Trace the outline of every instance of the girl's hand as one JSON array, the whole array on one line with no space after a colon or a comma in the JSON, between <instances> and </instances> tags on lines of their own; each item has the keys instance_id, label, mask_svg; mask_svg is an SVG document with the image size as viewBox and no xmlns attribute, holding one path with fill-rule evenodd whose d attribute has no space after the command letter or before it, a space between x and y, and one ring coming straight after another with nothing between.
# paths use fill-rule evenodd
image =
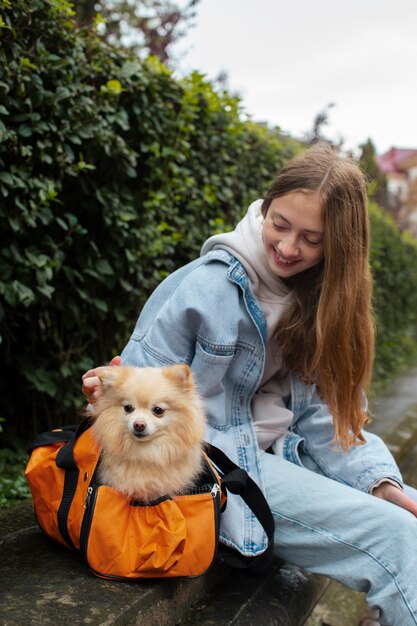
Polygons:
<instances>
[{"instance_id":1,"label":"girl's hand","mask_svg":"<svg viewBox=\"0 0 417 626\"><path fill-rule=\"evenodd\" d=\"M83 394L85 395L89 403L94 404L101 395L101 383L99 377L100 372L104 369L104 365L99 367L95 368L88 371L82 376L82 380L83 384L82 389ZM121 356L115 356L109 363L110 366L121 366Z\"/></svg>"},{"instance_id":2,"label":"girl's hand","mask_svg":"<svg viewBox=\"0 0 417 626\"><path fill-rule=\"evenodd\" d=\"M392 484L388 482L383 482L377 487L373 491L373 495L388 501L392 503L405 509L417 517L417 502L416 502L407 496L405 494L401 489L396 487Z\"/></svg>"}]
</instances>

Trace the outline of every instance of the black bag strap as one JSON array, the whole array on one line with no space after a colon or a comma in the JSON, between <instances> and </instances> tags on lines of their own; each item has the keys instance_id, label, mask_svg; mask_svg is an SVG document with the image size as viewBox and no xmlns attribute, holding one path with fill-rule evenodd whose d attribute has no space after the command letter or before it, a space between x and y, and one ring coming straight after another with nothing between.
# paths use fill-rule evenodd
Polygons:
<instances>
[{"instance_id":1,"label":"black bag strap","mask_svg":"<svg viewBox=\"0 0 417 626\"><path fill-rule=\"evenodd\" d=\"M223 475L221 477L222 486L232 493L241 496L262 526L268 538L268 546L262 554L252 557L247 557L232 549L222 546L223 558L226 562L236 568L257 571L263 570L269 563L273 555L273 551L275 524L270 508L260 488L245 470L236 465L223 451L211 444L205 444L206 453Z\"/></svg>"},{"instance_id":2,"label":"black bag strap","mask_svg":"<svg viewBox=\"0 0 417 626\"><path fill-rule=\"evenodd\" d=\"M64 446L61 447L56 456L56 462L57 466L63 469L73 470L78 469L74 457L74 447L76 442L80 435L88 429L92 424L91 418L85 418L73 431Z\"/></svg>"},{"instance_id":3,"label":"black bag strap","mask_svg":"<svg viewBox=\"0 0 417 626\"><path fill-rule=\"evenodd\" d=\"M67 425L69 426L64 426L59 430L49 431L41 433L37 435L31 444L27 449L28 454L31 454L35 448L50 445L54 443L65 442L72 438L73 432L77 429L77 425Z\"/></svg>"},{"instance_id":4,"label":"black bag strap","mask_svg":"<svg viewBox=\"0 0 417 626\"><path fill-rule=\"evenodd\" d=\"M64 484L62 498L57 513L57 522L60 533L64 540L71 549L78 551L72 541L68 531L68 517L70 509L76 490L80 471L74 459L74 446L79 436L89 428L92 422L90 418L86 418L78 425L73 425L65 426L60 430L45 432L38 435L28 449L29 454L37 447L50 445L54 443L63 443L62 447L58 450L55 461L57 466L65 470Z\"/></svg>"},{"instance_id":5,"label":"black bag strap","mask_svg":"<svg viewBox=\"0 0 417 626\"><path fill-rule=\"evenodd\" d=\"M78 437L91 426L92 422L90 418L85 418L75 429L66 443L61 447L56 456L56 466L65 470L65 475L63 493L60 505L57 512L57 521L59 530L62 536L69 547L76 551L77 550L72 541L68 531L68 518L70 509L77 487L79 475L80 471L75 461L74 454L74 447Z\"/></svg>"}]
</instances>

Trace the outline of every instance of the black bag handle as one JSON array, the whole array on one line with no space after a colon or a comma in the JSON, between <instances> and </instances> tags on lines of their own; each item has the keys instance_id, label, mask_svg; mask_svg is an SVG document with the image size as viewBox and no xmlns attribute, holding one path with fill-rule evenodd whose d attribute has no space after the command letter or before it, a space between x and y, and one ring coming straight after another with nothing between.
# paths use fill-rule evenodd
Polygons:
<instances>
[{"instance_id":1,"label":"black bag handle","mask_svg":"<svg viewBox=\"0 0 417 626\"><path fill-rule=\"evenodd\" d=\"M79 469L75 461L74 454L74 446L79 436L91 426L92 420L87 417L77 426L66 443L59 450L56 456L56 465L65 471L63 494L60 505L57 512L57 520L59 531L69 547L76 551L77 550L72 541L68 531L68 517L70 509L77 487L79 475Z\"/></svg>"},{"instance_id":2,"label":"black bag handle","mask_svg":"<svg viewBox=\"0 0 417 626\"><path fill-rule=\"evenodd\" d=\"M268 538L268 546L262 554L252 557L245 556L236 551L226 547L222 546L225 561L236 568L257 571L263 570L269 563L273 555L275 523L268 503L260 488L247 472L238 466L222 451L213 445L207 443L205 449L209 457L223 475L220 480L227 490L242 497L263 528Z\"/></svg>"},{"instance_id":3,"label":"black bag handle","mask_svg":"<svg viewBox=\"0 0 417 626\"><path fill-rule=\"evenodd\" d=\"M65 426L60 430L45 432L38 435L28 449L29 454L37 447L50 445L54 443L64 443L57 453L55 461L57 466L65 470L64 484L62 498L57 513L57 524L62 537L69 547L75 551L78 551L68 532L68 517L70 509L77 487L79 475L79 470L74 458L74 446L76 441L81 434L90 427L92 422L90 418L86 418L78 425L73 425Z\"/></svg>"},{"instance_id":4,"label":"black bag handle","mask_svg":"<svg viewBox=\"0 0 417 626\"><path fill-rule=\"evenodd\" d=\"M56 463L58 467L68 470L78 470L74 457L74 446L79 436L89 428L92 424L91 418L87 417L74 429L64 446L61 447L56 456Z\"/></svg>"},{"instance_id":5,"label":"black bag handle","mask_svg":"<svg viewBox=\"0 0 417 626\"><path fill-rule=\"evenodd\" d=\"M70 425L62 427L58 430L44 432L37 435L31 444L27 449L28 454L31 454L35 448L53 444L54 443L65 442L72 438L73 432L77 429L77 425Z\"/></svg>"}]
</instances>

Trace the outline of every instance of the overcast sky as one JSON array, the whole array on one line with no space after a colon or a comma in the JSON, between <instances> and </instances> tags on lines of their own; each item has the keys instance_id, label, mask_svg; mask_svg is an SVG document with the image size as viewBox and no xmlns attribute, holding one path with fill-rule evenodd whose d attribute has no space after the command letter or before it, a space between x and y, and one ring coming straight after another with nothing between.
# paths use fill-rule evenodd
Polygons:
<instances>
[{"instance_id":1,"label":"overcast sky","mask_svg":"<svg viewBox=\"0 0 417 626\"><path fill-rule=\"evenodd\" d=\"M227 72L230 90L241 94L246 112L255 120L266 121L297 137L311 129L315 115L331 102L336 104L329 112L329 124L326 134L333 139L344 137L346 148L354 149L370 136L380 154L392 146L417 148L417 0L200 0L194 26L175 50L180 54L179 68L182 74L197 68L212 79L222 71Z\"/></svg>"}]
</instances>

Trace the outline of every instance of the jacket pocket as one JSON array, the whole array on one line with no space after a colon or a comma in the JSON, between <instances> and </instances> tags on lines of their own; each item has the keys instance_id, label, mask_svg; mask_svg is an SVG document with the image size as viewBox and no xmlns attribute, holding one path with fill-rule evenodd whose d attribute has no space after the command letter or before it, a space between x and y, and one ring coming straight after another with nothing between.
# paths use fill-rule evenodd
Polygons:
<instances>
[{"instance_id":1,"label":"jacket pocket","mask_svg":"<svg viewBox=\"0 0 417 626\"><path fill-rule=\"evenodd\" d=\"M206 410L207 420L214 428L223 430L231 426L231 409L226 392L226 375L235 355L235 351L233 347L215 347L208 344L203 346L201 343L197 342L193 359L191 363L191 368L196 380L199 393L203 396Z\"/></svg>"}]
</instances>

